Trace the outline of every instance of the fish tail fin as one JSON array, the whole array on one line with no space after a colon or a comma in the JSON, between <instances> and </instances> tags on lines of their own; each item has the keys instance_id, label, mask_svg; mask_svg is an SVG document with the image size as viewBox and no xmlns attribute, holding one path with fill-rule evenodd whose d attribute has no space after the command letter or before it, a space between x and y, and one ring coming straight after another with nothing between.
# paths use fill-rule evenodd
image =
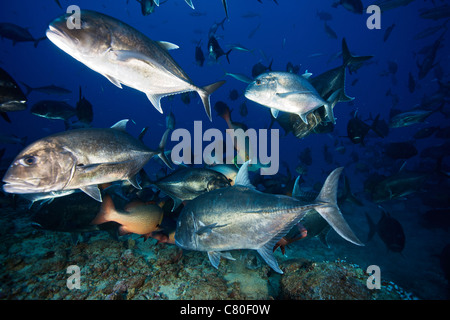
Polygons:
<instances>
[{"instance_id":1,"label":"fish tail fin","mask_svg":"<svg viewBox=\"0 0 450 320\"><path fill-rule=\"evenodd\" d=\"M220 81L207 86L206 86L202 88L197 91L203 103L206 112L210 120L211 121L212 121L211 112L210 99L210 95L214 92L226 82L224 81Z\"/></svg>"},{"instance_id":2,"label":"fish tail fin","mask_svg":"<svg viewBox=\"0 0 450 320\"><path fill-rule=\"evenodd\" d=\"M384 136L378 129L378 125L379 117L380 115L378 114L373 121L372 126L371 124L370 129L376 133L379 137L384 138Z\"/></svg>"},{"instance_id":3,"label":"fish tail fin","mask_svg":"<svg viewBox=\"0 0 450 320\"><path fill-rule=\"evenodd\" d=\"M45 36L40 38L39 38L34 41L34 46L36 49L40 41L47 39L47 37Z\"/></svg>"},{"instance_id":4,"label":"fish tail fin","mask_svg":"<svg viewBox=\"0 0 450 320\"><path fill-rule=\"evenodd\" d=\"M171 129L169 128L167 128L162 137L158 148L158 152L157 154L160 159L164 162L166 166L173 170L173 168L170 161L167 158L165 152L165 146L167 141L168 135Z\"/></svg>"},{"instance_id":5,"label":"fish tail fin","mask_svg":"<svg viewBox=\"0 0 450 320\"><path fill-rule=\"evenodd\" d=\"M25 95L28 96L33 90L33 88L21 81L22 85L24 86L26 90Z\"/></svg>"},{"instance_id":6,"label":"fish tail fin","mask_svg":"<svg viewBox=\"0 0 450 320\"><path fill-rule=\"evenodd\" d=\"M106 194L103 198L102 204L100 209L96 217L92 220L91 224L94 225L105 223L111 221L113 221L111 216L115 214L116 213L116 209L113 201L110 195Z\"/></svg>"},{"instance_id":7,"label":"fish tail fin","mask_svg":"<svg viewBox=\"0 0 450 320\"><path fill-rule=\"evenodd\" d=\"M343 216L337 204L337 197L338 183L340 175L343 170L343 166L332 171L327 178L316 200L318 205L315 209L339 235L348 241L357 245L364 246L364 244L358 239L349 226Z\"/></svg>"},{"instance_id":8,"label":"fish tail fin","mask_svg":"<svg viewBox=\"0 0 450 320\"><path fill-rule=\"evenodd\" d=\"M350 64L355 64L363 62L372 58L374 57L372 56L354 56L351 54L345 39L344 37L342 40L342 47L343 63L344 67L346 67Z\"/></svg>"},{"instance_id":9,"label":"fish tail fin","mask_svg":"<svg viewBox=\"0 0 450 320\"><path fill-rule=\"evenodd\" d=\"M334 124L336 123L333 112L333 109L337 102L338 102L340 94L342 90L343 89L338 89L329 97L325 105L326 113L329 120Z\"/></svg>"},{"instance_id":10,"label":"fish tail fin","mask_svg":"<svg viewBox=\"0 0 450 320\"><path fill-rule=\"evenodd\" d=\"M226 58L229 64L230 64L229 55L231 53L232 49L229 50L229 51L225 53Z\"/></svg>"}]
</instances>

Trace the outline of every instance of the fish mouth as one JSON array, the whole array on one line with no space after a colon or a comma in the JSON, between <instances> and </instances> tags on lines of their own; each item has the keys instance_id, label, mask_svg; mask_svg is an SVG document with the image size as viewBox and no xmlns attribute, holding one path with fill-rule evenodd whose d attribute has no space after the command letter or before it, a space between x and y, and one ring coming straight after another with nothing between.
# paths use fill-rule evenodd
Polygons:
<instances>
[{"instance_id":1,"label":"fish mouth","mask_svg":"<svg viewBox=\"0 0 450 320\"><path fill-rule=\"evenodd\" d=\"M41 179L33 179L30 181L17 180L12 178L4 178L3 181L5 183L3 186L3 191L7 193L23 194L28 193L35 193L41 191L36 189L39 184L39 180Z\"/></svg>"}]
</instances>

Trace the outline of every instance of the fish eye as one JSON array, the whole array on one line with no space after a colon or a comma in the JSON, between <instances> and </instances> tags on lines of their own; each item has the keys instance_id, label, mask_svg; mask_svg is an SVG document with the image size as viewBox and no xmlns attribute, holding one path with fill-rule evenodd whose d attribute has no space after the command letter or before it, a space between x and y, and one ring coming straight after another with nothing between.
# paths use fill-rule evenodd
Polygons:
<instances>
[{"instance_id":1,"label":"fish eye","mask_svg":"<svg viewBox=\"0 0 450 320\"><path fill-rule=\"evenodd\" d=\"M256 85L261 85L261 79L260 81L259 79L255 81Z\"/></svg>"},{"instance_id":2,"label":"fish eye","mask_svg":"<svg viewBox=\"0 0 450 320\"><path fill-rule=\"evenodd\" d=\"M37 161L36 157L32 156L28 156L26 157L21 159L20 162L22 165L27 166L31 166L35 164L36 164L36 159Z\"/></svg>"}]
</instances>

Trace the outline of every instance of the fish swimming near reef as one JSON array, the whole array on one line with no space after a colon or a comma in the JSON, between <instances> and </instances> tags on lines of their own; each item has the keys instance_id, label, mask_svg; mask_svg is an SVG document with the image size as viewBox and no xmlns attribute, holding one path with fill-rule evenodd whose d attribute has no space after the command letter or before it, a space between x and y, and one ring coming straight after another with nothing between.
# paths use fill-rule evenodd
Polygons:
<instances>
[{"instance_id":1,"label":"fish swimming near reef","mask_svg":"<svg viewBox=\"0 0 450 320\"><path fill-rule=\"evenodd\" d=\"M110 195L105 195L103 199L104 200L100 209L96 217L92 220L91 224L95 225L99 225L104 223L113 221L121 225L118 230L120 235L124 235L130 233L144 235L148 235L159 230L163 217L163 211L161 207L155 204L147 204L141 201L132 201L125 206L123 210L117 210Z\"/></svg>"},{"instance_id":2,"label":"fish swimming near reef","mask_svg":"<svg viewBox=\"0 0 450 320\"><path fill-rule=\"evenodd\" d=\"M402 252L404 248L405 244L405 236L403 228L399 222L399 221L392 217L384 208L380 207L382 210L382 216L377 224L375 224L366 212L366 215L370 228L367 241L370 241L373 237L376 232L386 245L388 249L394 252Z\"/></svg>"},{"instance_id":3,"label":"fish swimming near reef","mask_svg":"<svg viewBox=\"0 0 450 320\"><path fill-rule=\"evenodd\" d=\"M256 190L250 183L247 169L248 161L239 170L234 186L214 190L203 194L186 204L179 216L175 236L175 244L184 249L207 252L211 264L217 268L221 257L233 260L228 250L245 249L256 250L271 268L278 273L283 273L273 255L273 247L305 214L309 209L314 209L345 239L357 245L363 245L354 234L343 217L336 203L336 197L338 180L343 168L336 169L328 176L320 193L315 202L309 205L303 205L300 201L288 196L267 194Z\"/></svg>"},{"instance_id":4,"label":"fish swimming near reef","mask_svg":"<svg viewBox=\"0 0 450 320\"><path fill-rule=\"evenodd\" d=\"M81 28L69 29L67 21L71 14L64 15L51 22L46 33L48 38L58 47L93 70L101 74L117 87L122 88L122 84L128 86L145 93L152 104L159 112L163 113L160 103L162 97L195 90L200 96L208 116L211 121L210 95L222 85L225 81L220 81L202 88L195 86L189 77L170 55L168 50L177 49L178 46L168 42L161 41L157 42L150 39L137 30L121 21L109 16L93 11L81 10Z\"/></svg>"},{"instance_id":5,"label":"fish swimming near reef","mask_svg":"<svg viewBox=\"0 0 450 320\"><path fill-rule=\"evenodd\" d=\"M172 198L174 202L173 211L185 200L191 200L203 193L220 188L222 188L230 185L228 178L221 173L207 168L193 168L185 167L187 168L182 168L164 177L153 183L157 188L161 190Z\"/></svg>"},{"instance_id":6,"label":"fish swimming near reef","mask_svg":"<svg viewBox=\"0 0 450 320\"><path fill-rule=\"evenodd\" d=\"M19 153L8 169L3 179L3 190L8 193L25 194L79 189L98 201L102 201L101 193L97 185L109 182L127 180L135 187L139 189L140 187L135 178L140 169L152 158L157 155L170 167L163 150L168 134L164 134L158 151L154 151L145 146L140 139L135 138L126 132L126 124L128 120L122 120L110 128L95 128L75 129L55 134L38 140L31 144Z\"/></svg>"},{"instance_id":7,"label":"fish swimming near reef","mask_svg":"<svg viewBox=\"0 0 450 320\"><path fill-rule=\"evenodd\" d=\"M0 68L0 114L7 122L11 122L11 121L5 112L16 111L21 111L27 108L26 101L27 103L27 98L17 83L4 69Z\"/></svg>"}]
</instances>

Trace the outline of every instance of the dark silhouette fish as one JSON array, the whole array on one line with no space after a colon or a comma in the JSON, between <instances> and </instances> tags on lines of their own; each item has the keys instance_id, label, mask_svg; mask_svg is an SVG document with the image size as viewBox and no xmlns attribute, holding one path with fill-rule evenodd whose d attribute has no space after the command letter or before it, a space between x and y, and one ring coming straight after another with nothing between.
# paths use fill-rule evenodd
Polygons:
<instances>
[{"instance_id":1,"label":"dark silhouette fish","mask_svg":"<svg viewBox=\"0 0 450 320\"><path fill-rule=\"evenodd\" d=\"M392 217L384 208L380 207L382 210L382 216L377 224L375 224L367 213L366 214L370 229L367 242L371 240L376 232L385 244L388 249L394 252L402 252L405 246L405 241L406 237L402 226L399 221Z\"/></svg>"},{"instance_id":2,"label":"dark silhouette fish","mask_svg":"<svg viewBox=\"0 0 450 320\"><path fill-rule=\"evenodd\" d=\"M19 42L34 42L34 47L36 48L40 41L47 39L45 36L40 38L36 39L32 36L28 30L12 23L0 23L0 38L6 38L12 40L14 45Z\"/></svg>"},{"instance_id":3,"label":"dark silhouette fish","mask_svg":"<svg viewBox=\"0 0 450 320\"><path fill-rule=\"evenodd\" d=\"M232 49L228 50L226 54L220 46L217 40L214 36L209 37L208 45L208 49L209 55L216 63L221 56L226 56L228 63L230 63L229 56L230 52L231 54Z\"/></svg>"}]
</instances>

